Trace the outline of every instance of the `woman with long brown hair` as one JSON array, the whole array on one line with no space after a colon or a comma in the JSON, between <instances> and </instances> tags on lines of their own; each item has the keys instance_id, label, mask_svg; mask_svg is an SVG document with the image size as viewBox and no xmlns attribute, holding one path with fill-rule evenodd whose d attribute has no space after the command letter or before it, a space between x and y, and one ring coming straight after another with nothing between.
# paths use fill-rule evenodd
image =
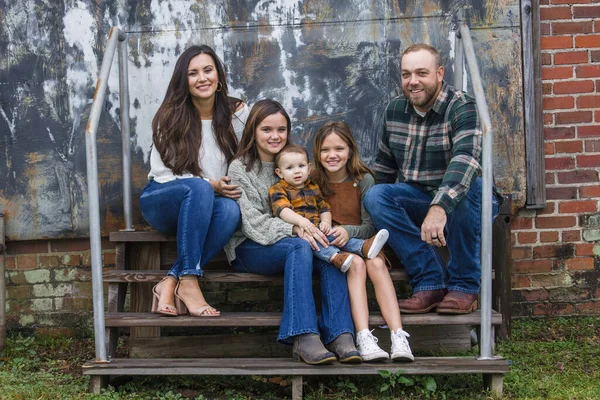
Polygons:
<instances>
[{"instance_id":1,"label":"woman with long brown hair","mask_svg":"<svg viewBox=\"0 0 600 400\"><path fill-rule=\"evenodd\" d=\"M151 170L148 176L150 181L140 195L140 205L143 216L151 226L163 233L176 236L178 257L165 278L153 288L153 312L169 316L187 313L200 317L215 317L221 314L207 303L199 287L197 278L203 275L203 266L223 248L240 223L240 213L236 200L241 195L238 186L232 184L227 174L228 165L233 159L248 113L248 107L240 100L229 97L224 68L218 57L210 47L203 45L187 48L178 59L164 99L152 121L153 145L150 158Z\"/></svg>"}]
</instances>

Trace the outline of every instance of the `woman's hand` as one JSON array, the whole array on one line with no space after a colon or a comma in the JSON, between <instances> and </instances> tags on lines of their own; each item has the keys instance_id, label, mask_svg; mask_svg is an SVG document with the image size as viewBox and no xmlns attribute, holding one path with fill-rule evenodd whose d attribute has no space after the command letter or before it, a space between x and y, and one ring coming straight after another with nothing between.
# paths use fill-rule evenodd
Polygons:
<instances>
[{"instance_id":1,"label":"woman's hand","mask_svg":"<svg viewBox=\"0 0 600 400\"><path fill-rule=\"evenodd\" d=\"M316 229L309 230L305 230L300 227L296 225L293 228L293 233L299 237L309 242L310 245L313 250L319 251L319 248L317 244L317 240L323 247L328 247L328 241L326 237L320 230Z\"/></svg>"},{"instance_id":2,"label":"woman's hand","mask_svg":"<svg viewBox=\"0 0 600 400\"><path fill-rule=\"evenodd\" d=\"M233 199L237 199L241 196L241 192L238 185L230 184L231 178L227 176L224 176L217 181L210 180L210 182L213 187L214 191L221 196Z\"/></svg>"},{"instance_id":3,"label":"woman's hand","mask_svg":"<svg viewBox=\"0 0 600 400\"><path fill-rule=\"evenodd\" d=\"M349 235L347 231L341 226L336 226L331 229L331 234L335 235L335 239L331 242L331 245L333 245L337 247L341 247L345 246L349 239Z\"/></svg>"}]
</instances>

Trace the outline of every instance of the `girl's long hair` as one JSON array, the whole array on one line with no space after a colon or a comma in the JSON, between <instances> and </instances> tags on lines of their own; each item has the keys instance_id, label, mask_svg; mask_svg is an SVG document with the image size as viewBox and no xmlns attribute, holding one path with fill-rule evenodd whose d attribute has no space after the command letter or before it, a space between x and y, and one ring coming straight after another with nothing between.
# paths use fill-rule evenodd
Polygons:
<instances>
[{"instance_id":1,"label":"girl's long hair","mask_svg":"<svg viewBox=\"0 0 600 400\"><path fill-rule=\"evenodd\" d=\"M279 113L283 115L287 122L287 127L288 133L287 144L290 144L291 125L291 121L288 114L280 103L274 100L268 99L264 99L255 103L250 112L244 128L242 137L235 158L239 158L246 166L246 171L251 171L256 162L260 160L258 149L256 144L255 135L257 127L261 124L263 120L271 115Z\"/></svg>"},{"instance_id":2,"label":"girl's long hair","mask_svg":"<svg viewBox=\"0 0 600 400\"><path fill-rule=\"evenodd\" d=\"M320 188L325 197L329 196L333 194L329 181L327 177L325 168L321 165L321 149L325 138L334 133L338 135L349 147L349 151L348 160L346 166L346 170L353 180L358 181L362 180L363 176L368 173L375 177L374 172L365 164L359 159L359 149L348 125L345 121L330 121L321 126L317 132L314 141L314 145L313 152L315 160L315 172L314 174L315 182Z\"/></svg>"},{"instance_id":3,"label":"girl's long hair","mask_svg":"<svg viewBox=\"0 0 600 400\"><path fill-rule=\"evenodd\" d=\"M180 55L177 61L163 101L152 121L153 142L164 164L174 172L177 176L187 172L197 176L202 176L202 171L198 162L199 153L203 134L200 113L194 105L189 91L188 76L188 67L191 60L199 54L208 54L213 60L218 76L218 80L221 90L215 92L212 121L212 126L218 147L225 156L228 164L232 161L237 148L237 139L232 124L232 115L242 102L238 99L229 98L225 72L221 61L211 47L204 45L196 45L188 48Z\"/></svg>"}]
</instances>

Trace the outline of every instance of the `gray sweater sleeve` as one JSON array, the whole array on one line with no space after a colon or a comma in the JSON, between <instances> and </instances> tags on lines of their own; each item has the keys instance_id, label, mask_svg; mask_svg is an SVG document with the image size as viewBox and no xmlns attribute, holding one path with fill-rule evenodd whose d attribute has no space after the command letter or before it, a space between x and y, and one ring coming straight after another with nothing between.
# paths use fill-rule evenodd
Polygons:
<instances>
[{"instance_id":1,"label":"gray sweater sleeve","mask_svg":"<svg viewBox=\"0 0 600 400\"><path fill-rule=\"evenodd\" d=\"M374 177L370 174L365 174L359 183L361 206L361 225L341 225L348 233L350 238L357 238L366 239L372 237L376 233L376 229L372 220L365 208L363 201L366 193L374 184Z\"/></svg>"},{"instance_id":2,"label":"gray sweater sleeve","mask_svg":"<svg viewBox=\"0 0 600 400\"><path fill-rule=\"evenodd\" d=\"M242 224L241 231L243 235L255 242L264 245L270 245L275 243L284 238L293 236L293 225L288 223L277 217L273 217L269 203L268 192L271 184L278 180L269 170L271 168L263 166L262 172L257 173L257 166L247 173L244 164L238 160L234 160L230 166L229 173L233 184L239 185L241 190L241 196L238 200L242 218Z\"/></svg>"}]
</instances>

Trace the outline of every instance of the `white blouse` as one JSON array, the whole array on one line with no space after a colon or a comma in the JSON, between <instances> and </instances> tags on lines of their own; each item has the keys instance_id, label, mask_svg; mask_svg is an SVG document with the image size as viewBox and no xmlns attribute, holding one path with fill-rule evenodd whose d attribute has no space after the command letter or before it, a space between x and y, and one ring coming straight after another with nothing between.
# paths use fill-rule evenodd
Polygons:
<instances>
[{"instance_id":1,"label":"white blouse","mask_svg":"<svg viewBox=\"0 0 600 400\"><path fill-rule=\"evenodd\" d=\"M212 129L212 120L202 120L202 130L203 134L201 147L199 153L199 165L203 172L205 179L219 180L223 176L227 175L227 165L226 158L222 151L218 147L214 133ZM159 183L164 183L179 179L196 177L190 173L186 173L179 175L174 174L171 169L165 166L154 144L151 151L150 160L151 169L148 178L153 179ZM234 130L239 142L249 113L249 108L245 103L242 109L234 113L232 120ZM205 134L210 132L212 134Z\"/></svg>"}]
</instances>

